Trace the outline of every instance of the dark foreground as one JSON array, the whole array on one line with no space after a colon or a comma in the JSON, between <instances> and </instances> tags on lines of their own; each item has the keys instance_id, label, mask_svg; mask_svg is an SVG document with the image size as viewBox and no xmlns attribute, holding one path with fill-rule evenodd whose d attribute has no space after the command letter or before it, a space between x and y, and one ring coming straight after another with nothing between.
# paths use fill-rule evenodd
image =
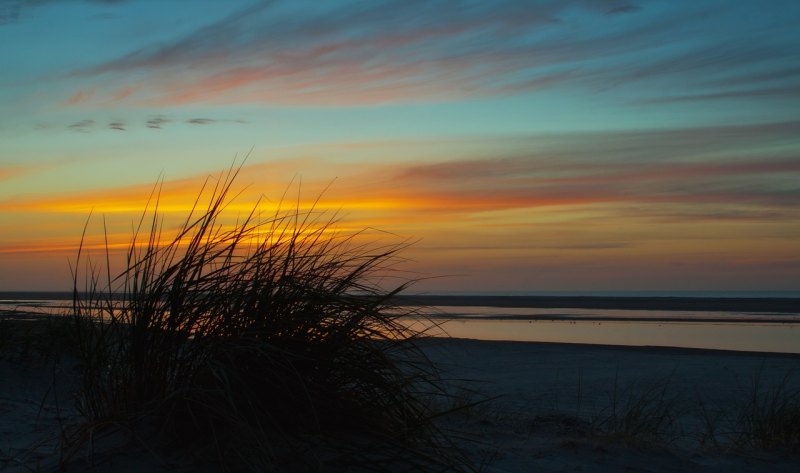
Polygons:
<instances>
[{"instance_id":1,"label":"dark foreground","mask_svg":"<svg viewBox=\"0 0 800 473\"><path fill-rule=\"evenodd\" d=\"M641 471L660 472L796 472L800 457L790 446L775 444L779 437L760 438L741 415L776 409L775 401L787 401L783 416L798 415L799 403L790 401L800 390L800 356L682 349L483 341L456 339L425 339L418 341L439 368L453 390L462 394L464 406L438 422L442 428L457 434L453 437L487 473L576 471L595 472ZM70 398L77 386L75 365L67 355L57 363L34 357L0 362L0 472L54 471L59 455L58 441L63 428L78 417ZM76 454L68 471L216 471L177 452L144 450L135 438L121 436L106 438L98 435L91 448ZM750 421L764 424L765 420L753 417Z\"/></svg>"}]
</instances>

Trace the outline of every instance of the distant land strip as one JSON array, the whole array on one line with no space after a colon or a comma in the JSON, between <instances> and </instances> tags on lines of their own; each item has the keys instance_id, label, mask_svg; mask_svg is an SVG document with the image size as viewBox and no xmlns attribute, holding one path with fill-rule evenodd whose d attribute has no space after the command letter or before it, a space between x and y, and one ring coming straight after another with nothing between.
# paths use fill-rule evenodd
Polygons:
<instances>
[{"instance_id":1,"label":"distant land strip","mask_svg":"<svg viewBox=\"0 0 800 473\"><path fill-rule=\"evenodd\" d=\"M395 295L392 302L398 305L413 306L496 307L503 308L581 309L648 310L681 311L730 312L789 314L800 314L800 298L742 297L743 298L714 297L620 296L497 296L475 295ZM71 300L73 294L69 292L0 292L0 301L39 300Z\"/></svg>"},{"instance_id":2,"label":"distant land strip","mask_svg":"<svg viewBox=\"0 0 800 473\"><path fill-rule=\"evenodd\" d=\"M601 296L510 296L430 295L397 295L394 301L397 305L418 306L452 306L456 307L475 306L510 308L535 308L560 309L564 308L583 309L644 310L721 312L745 312L795 314L800 313L800 298L716 298L694 297L623 297Z\"/></svg>"},{"instance_id":3,"label":"distant land strip","mask_svg":"<svg viewBox=\"0 0 800 473\"><path fill-rule=\"evenodd\" d=\"M434 314L425 314L425 318L432 319L441 319L449 321L506 321L551 322L555 321L574 322L619 322L623 323L636 322L663 323L691 323L714 324L728 324L732 323L745 324L800 324L800 317L791 314L769 317L747 318L701 317L643 317L624 317L589 315L572 316L556 314L538 315L490 315Z\"/></svg>"}]
</instances>

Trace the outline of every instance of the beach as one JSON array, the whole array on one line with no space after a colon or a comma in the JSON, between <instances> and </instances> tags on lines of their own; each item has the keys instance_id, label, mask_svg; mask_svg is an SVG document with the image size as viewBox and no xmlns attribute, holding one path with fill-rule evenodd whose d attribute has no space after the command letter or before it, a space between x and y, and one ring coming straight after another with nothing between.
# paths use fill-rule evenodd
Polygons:
<instances>
[{"instance_id":1,"label":"beach","mask_svg":"<svg viewBox=\"0 0 800 473\"><path fill-rule=\"evenodd\" d=\"M430 341L429 353L450 378L473 380L465 384L493 400L482 407L467 429L487 443L487 451L495 450L494 460L486 470L492 472L555 471L795 471L800 458L747 449L729 449L703 437L709 435L706 417L720 433L735 426L725 426L727 416L749 400L756 385L764 396L772 388L782 385L795 392L800 388L800 356L688 349L442 339ZM632 424L631 431L604 432L596 425L611 416L615 409L619 416L639 400L649 402L655 415L675 415L675 423L651 429L645 424L637 435Z\"/></svg>"},{"instance_id":2,"label":"beach","mask_svg":"<svg viewBox=\"0 0 800 473\"><path fill-rule=\"evenodd\" d=\"M421 347L440 370L448 385L462 396L465 406L437 422L476 463L483 463L486 473L542 471L579 471L602 472L633 471L681 471L723 472L797 471L798 453L730 444L731 416L749 400L755 387L765 395L778 386L796 393L800 387L800 357L793 355L665 348L494 341L440 338L419 340ZM78 416L70 399L77 386L76 366L68 355L57 361L35 358L0 361L0 471L50 471L58 466L60 430ZM101 472L136 471L215 471L175 452L144 450L133 437L103 438L99 434L90 452L89 446L73 453L69 471L85 471L90 467ZM667 416L672 420L647 428L647 414L631 426L611 425L609 420L615 412L620 416L641 398L647 402L645 409L655 409L653 417ZM716 429L715 438L710 438L709 425Z\"/></svg>"}]
</instances>

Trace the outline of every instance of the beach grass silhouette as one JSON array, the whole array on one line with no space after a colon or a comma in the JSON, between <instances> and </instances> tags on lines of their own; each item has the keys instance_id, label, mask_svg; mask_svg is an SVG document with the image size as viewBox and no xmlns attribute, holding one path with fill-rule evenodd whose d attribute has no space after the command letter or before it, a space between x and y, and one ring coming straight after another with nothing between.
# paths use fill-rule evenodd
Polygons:
<instances>
[{"instance_id":1,"label":"beach grass silhouette","mask_svg":"<svg viewBox=\"0 0 800 473\"><path fill-rule=\"evenodd\" d=\"M236 164L216 178L206 181L184 223L169 237L158 208L158 185L131 237L123 271L112 275L108 245L99 262L81 249L72 268L74 292L71 321L78 347L81 379L76 405L85 422L67 431L62 456L65 464L107 430L131 431L150 451L165 446L186 449L229 470L269 471L284 465L302 470L339 467L375 470L471 471L471 465L433 421L454 403L437 371L415 342L436 324L410 325L402 321L413 309L399 309L391 299L411 283L403 280L386 290L386 282L398 276L393 267L408 242L386 244L337 231L338 215L282 200L277 210L264 217L257 203L243 218L227 219L226 208L234 198L234 184L243 167Z\"/></svg>"}]
</instances>

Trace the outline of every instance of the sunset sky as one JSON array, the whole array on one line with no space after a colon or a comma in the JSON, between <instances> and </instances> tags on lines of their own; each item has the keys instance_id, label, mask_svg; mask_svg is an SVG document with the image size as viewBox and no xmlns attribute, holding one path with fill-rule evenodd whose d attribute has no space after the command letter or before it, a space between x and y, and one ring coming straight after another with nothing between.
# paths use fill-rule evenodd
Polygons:
<instances>
[{"instance_id":1,"label":"sunset sky","mask_svg":"<svg viewBox=\"0 0 800 473\"><path fill-rule=\"evenodd\" d=\"M157 179L164 177L163 211L182 216L205 178L227 168L235 158L250 154L238 184L247 187L242 204L262 194L273 204L291 182L302 182L301 194L312 201L327 185L322 207L341 210L346 228L375 227L417 242L406 252L408 269L425 276L444 276L419 283L418 291L800 290L800 3L796 1L436 1L0 0L0 290L69 290L69 267L90 211L95 216L89 231L98 236L105 215L112 243L122 243Z\"/></svg>"}]
</instances>

